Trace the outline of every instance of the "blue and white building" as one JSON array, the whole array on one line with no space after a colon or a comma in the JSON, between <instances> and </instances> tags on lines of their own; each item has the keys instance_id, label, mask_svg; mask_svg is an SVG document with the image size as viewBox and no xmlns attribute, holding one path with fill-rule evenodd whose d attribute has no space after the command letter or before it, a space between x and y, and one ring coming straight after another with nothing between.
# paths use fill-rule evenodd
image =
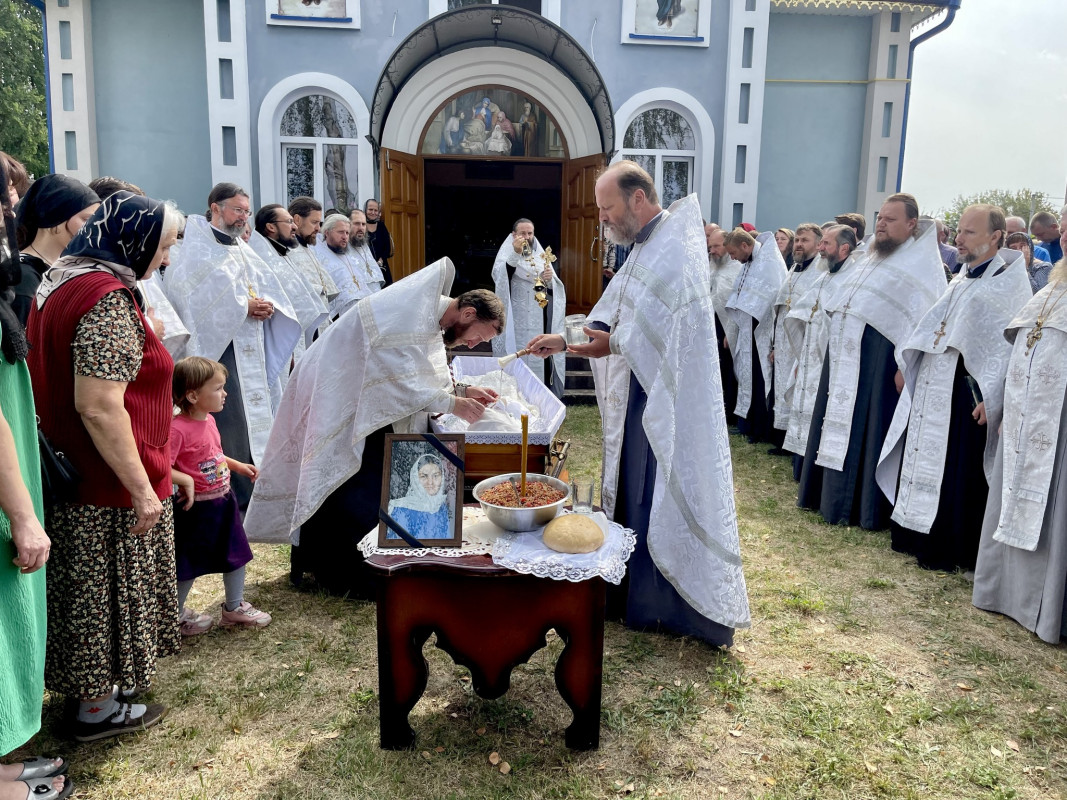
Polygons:
<instances>
[{"instance_id":1,"label":"blue and white building","mask_svg":"<svg viewBox=\"0 0 1067 800\"><path fill-rule=\"evenodd\" d=\"M604 162L633 157L651 169L666 200L696 191L706 218L730 228L744 219L765 230L857 210L872 219L883 198L899 188L912 60L917 43L949 26L961 0L550 0L28 0L45 18L50 134L55 170L86 180L108 173L137 183L151 196L175 199L186 212L202 212L212 184L232 180L249 189L255 206L311 192L327 206L345 208L378 196L398 250L393 272L402 275L441 255L449 255L475 284L516 216L533 217L540 240L558 252L572 310L586 310L600 294L599 237L591 182ZM471 98L482 96L505 116L496 135L496 111L471 140ZM517 122L527 104L539 121L525 140ZM511 153L492 149L505 133Z\"/></svg>"}]
</instances>

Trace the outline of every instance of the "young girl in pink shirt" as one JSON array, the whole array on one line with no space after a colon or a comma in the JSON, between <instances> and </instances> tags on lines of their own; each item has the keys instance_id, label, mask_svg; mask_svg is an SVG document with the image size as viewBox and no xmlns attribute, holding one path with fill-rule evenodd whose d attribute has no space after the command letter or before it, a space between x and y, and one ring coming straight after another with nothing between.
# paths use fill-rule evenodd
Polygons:
<instances>
[{"instance_id":1,"label":"young girl in pink shirt","mask_svg":"<svg viewBox=\"0 0 1067 800\"><path fill-rule=\"evenodd\" d=\"M172 480L179 490L175 505L175 546L181 631L186 637L205 633L214 623L212 617L186 607L185 602L196 578L202 575L222 573L226 600L222 606L220 626L264 627L271 622L271 615L254 607L243 598L245 566L253 558L244 529L236 497L230 486L230 471L255 480L259 473L255 466L228 458L222 451L220 435L212 414L222 410L227 396L224 387L228 372L222 364L202 357L188 357L175 363L173 379L173 401L180 411L173 419L171 428Z\"/></svg>"}]
</instances>

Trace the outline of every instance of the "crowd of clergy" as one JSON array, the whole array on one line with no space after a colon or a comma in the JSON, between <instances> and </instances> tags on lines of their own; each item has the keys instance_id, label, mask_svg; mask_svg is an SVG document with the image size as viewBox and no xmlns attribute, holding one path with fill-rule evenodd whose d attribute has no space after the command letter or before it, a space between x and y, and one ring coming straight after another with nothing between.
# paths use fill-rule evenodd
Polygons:
<instances>
[{"instance_id":1,"label":"crowd of clergy","mask_svg":"<svg viewBox=\"0 0 1067 800\"><path fill-rule=\"evenodd\" d=\"M250 538L292 542L295 581L306 567L350 579L359 556L350 530L367 531L376 517L383 432L435 412L476 420L496 393L455 383L448 370L444 346L502 341L497 354L526 348L547 384L562 393L564 351L590 358L604 426L603 508L639 533L627 588L616 602L629 625L662 629L725 646L750 621L738 536L727 425L791 461L799 503L832 524L891 531L893 549L915 556L920 567L973 574L975 606L1007 615L1050 643L1067 634L1067 304L1066 219L1038 213L1028 224L990 205L965 208L953 239L944 223L921 216L914 196L894 193L881 206L871 235L857 212L759 234L749 223L728 231L702 221L695 195L661 208L651 176L624 160L599 177L595 190L605 235L624 249L586 328L589 344L569 346L560 334L567 279L546 259L530 220L520 218L500 248L493 274L498 296L483 289L449 298L455 270L446 258L390 286L392 245L376 200L342 214L307 196L253 210L245 189L221 182L206 195L206 213L182 216L120 179L104 178L87 187L65 176L47 175L22 192L10 178L4 205L19 224L20 268L1 307L6 361L17 366L29 356L39 413L49 394L39 386L49 367L24 336L46 340L44 302L72 281L130 292L122 323L156 334L142 339L144 364L195 356L218 362L229 400L215 415L224 455L250 468L229 478ZM119 693L143 688L152 671L122 678L111 695L72 690L101 721L83 722L87 740L140 725ZM91 337L78 325L75 346L115 359L105 314ZM41 568L50 551L41 530L39 553L19 552L14 563L25 573ZM123 364L79 365L128 391ZM543 281L555 304L543 313L526 284ZM131 521L151 527L160 516L144 521L134 498ZM163 476L159 498L168 510L170 483ZM174 651L167 638L150 657ZM308 566L320 531L318 566Z\"/></svg>"},{"instance_id":2,"label":"crowd of clergy","mask_svg":"<svg viewBox=\"0 0 1067 800\"><path fill-rule=\"evenodd\" d=\"M976 607L1005 614L1053 644L1067 634L1067 476L1067 425L1065 345L1067 341L1067 268L1061 249L1067 242L1067 220L1042 211L1029 224L990 205L971 205L961 213L953 245L943 222L921 217L915 197L901 193L888 197L878 213L873 235L865 236L866 219L850 211L828 222L757 234L750 224L728 232L711 223L705 229L724 393L738 429L751 441L771 443L770 452L791 458L799 506L817 512L827 523L891 531L893 550L914 556L922 568L963 572L974 579L973 601Z\"/></svg>"}]
</instances>

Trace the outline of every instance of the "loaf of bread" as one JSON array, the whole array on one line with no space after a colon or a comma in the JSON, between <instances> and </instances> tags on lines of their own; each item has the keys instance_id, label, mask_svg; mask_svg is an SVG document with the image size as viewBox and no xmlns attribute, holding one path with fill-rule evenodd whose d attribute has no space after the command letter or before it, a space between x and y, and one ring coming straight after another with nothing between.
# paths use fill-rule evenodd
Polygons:
<instances>
[{"instance_id":1,"label":"loaf of bread","mask_svg":"<svg viewBox=\"0 0 1067 800\"><path fill-rule=\"evenodd\" d=\"M558 552L572 554L588 553L596 550L604 543L604 535L602 529L593 519L583 514L566 514L558 517L549 522L544 531L543 540L547 547Z\"/></svg>"}]
</instances>

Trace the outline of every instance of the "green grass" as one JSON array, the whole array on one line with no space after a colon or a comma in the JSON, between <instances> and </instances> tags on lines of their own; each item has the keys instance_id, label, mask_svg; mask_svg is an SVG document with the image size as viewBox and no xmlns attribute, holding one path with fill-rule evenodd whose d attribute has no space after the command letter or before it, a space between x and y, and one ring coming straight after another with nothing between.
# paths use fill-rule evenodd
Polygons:
<instances>
[{"instance_id":1,"label":"green grass","mask_svg":"<svg viewBox=\"0 0 1067 800\"><path fill-rule=\"evenodd\" d=\"M294 591L287 584L288 548L256 545L248 583L249 600L273 613L276 622L263 631L215 631L186 644L182 654L160 662L154 697L172 708L165 723L144 735L77 747L61 738L60 703L47 701L44 732L24 751L64 754L83 800L250 798L260 800L425 799L726 798L887 798L1050 798L1067 796L1067 648L1047 646L1014 623L970 606L970 585L962 576L925 572L888 547L888 534L829 526L797 508L787 462L732 438L742 548L754 621L727 653L678 637L629 631L611 622L606 627L601 749L573 754L563 744L570 713L554 689L553 672L562 644L557 637L512 674L512 689L500 700L483 700L472 693L469 673L429 642L424 651L430 666L428 687L409 718L419 738L413 751L391 752L378 749L378 707L374 605ZM572 407L562 434L572 442L569 470L599 477L599 418L594 407ZM190 603L203 608L220 602L221 580L199 580ZM493 752L510 765L508 775L489 762Z\"/></svg>"}]
</instances>

